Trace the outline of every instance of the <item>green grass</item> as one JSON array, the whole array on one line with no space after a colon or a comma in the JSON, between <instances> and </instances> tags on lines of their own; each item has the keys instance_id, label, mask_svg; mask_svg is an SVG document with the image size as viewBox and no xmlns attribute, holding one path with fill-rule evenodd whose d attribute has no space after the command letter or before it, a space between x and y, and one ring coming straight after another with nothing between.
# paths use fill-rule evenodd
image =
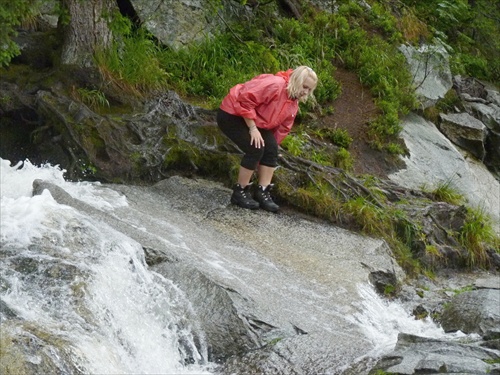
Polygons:
<instances>
[{"instance_id":1,"label":"green grass","mask_svg":"<svg viewBox=\"0 0 500 375\"><path fill-rule=\"evenodd\" d=\"M342 147L334 154L333 165L336 167L343 169L347 171L351 171L353 168L354 162L353 158L349 152L349 151Z\"/></svg>"},{"instance_id":2,"label":"green grass","mask_svg":"<svg viewBox=\"0 0 500 375\"><path fill-rule=\"evenodd\" d=\"M321 138L326 139L338 146L343 148L348 149L352 142L353 142L353 138L349 134L347 130L338 128L324 128L316 131L315 130L315 134Z\"/></svg>"},{"instance_id":3,"label":"green grass","mask_svg":"<svg viewBox=\"0 0 500 375\"><path fill-rule=\"evenodd\" d=\"M95 109L102 107L109 107L110 105L105 95L102 91L83 88L77 88L76 91L77 95L83 103L87 104L90 108Z\"/></svg>"},{"instance_id":4,"label":"green grass","mask_svg":"<svg viewBox=\"0 0 500 375\"><path fill-rule=\"evenodd\" d=\"M346 213L353 216L356 221L361 227L363 232L370 234L374 234L379 235L386 232L387 221L387 217L384 210L370 202L365 198L361 197L357 197L346 202L343 207Z\"/></svg>"},{"instance_id":5,"label":"green grass","mask_svg":"<svg viewBox=\"0 0 500 375\"><path fill-rule=\"evenodd\" d=\"M385 147L385 150L390 154L397 155L401 155L405 153L405 149L400 145L398 144L393 142L389 142Z\"/></svg>"},{"instance_id":6,"label":"green grass","mask_svg":"<svg viewBox=\"0 0 500 375\"><path fill-rule=\"evenodd\" d=\"M500 237L494 232L492 219L481 209L474 209L468 208L466 221L459 234L459 242L468 250L469 256L467 260L468 267L485 267L489 266L488 261L488 249L492 249L498 253L500 253Z\"/></svg>"},{"instance_id":7,"label":"green grass","mask_svg":"<svg viewBox=\"0 0 500 375\"><path fill-rule=\"evenodd\" d=\"M457 295L462 293L471 291L475 289L473 285L468 285L463 287L462 287L459 289L446 289L444 290L450 291L454 293L454 295Z\"/></svg>"},{"instance_id":8,"label":"green grass","mask_svg":"<svg viewBox=\"0 0 500 375\"><path fill-rule=\"evenodd\" d=\"M465 197L454 188L451 180L445 180L447 181L440 182L437 186L431 193L434 200L449 203L455 205L459 205L465 202Z\"/></svg>"},{"instance_id":9,"label":"green grass","mask_svg":"<svg viewBox=\"0 0 500 375\"><path fill-rule=\"evenodd\" d=\"M288 151L291 155L296 156L302 156L305 150L307 142L307 135L302 132L293 132L286 137L281 144L282 147Z\"/></svg>"},{"instance_id":10,"label":"green grass","mask_svg":"<svg viewBox=\"0 0 500 375\"><path fill-rule=\"evenodd\" d=\"M141 28L134 32L132 22L125 17L116 14L114 20L111 25L112 30L119 36L114 41L112 48L97 51L95 55L95 60L104 79L118 90L131 95L142 96L152 93L156 93L166 88L166 80L169 75L160 64L159 56L161 49L155 42L147 31Z\"/></svg>"},{"instance_id":11,"label":"green grass","mask_svg":"<svg viewBox=\"0 0 500 375\"><path fill-rule=\"evenodd\" d=\"M428 194L431 199L435 201L445 202L454 205L460 205L466 203L466 199L454 186L453 179L449 179L438 182L435 187L431 188L426 184L420 185L420 190Z\"/></svg>"}]
</instances>

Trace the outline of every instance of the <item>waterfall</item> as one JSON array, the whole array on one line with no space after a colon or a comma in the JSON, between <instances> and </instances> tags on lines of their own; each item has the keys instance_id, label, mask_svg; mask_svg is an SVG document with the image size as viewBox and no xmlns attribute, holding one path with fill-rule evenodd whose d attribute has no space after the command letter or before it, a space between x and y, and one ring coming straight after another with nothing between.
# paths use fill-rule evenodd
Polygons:
<instances>
[{"instance_id":1,"label":"waterfall","mask_svg":"<svg viewBox=\"0 0 500 375\"><path fill-rule=\"evenodd\" d=\"M47 191L37 196L31 196L32 180L39 178L58 184L75 197L103 210L126 205L126 199L113 191L96 190L94 184L65 182L64 171L49 165L35 167L28 161L11 166L9 161L1 160L1 248L0 282L2 337L2 351L11 350L10 357L18 356L17 366L35 366L58 373L124 374L207 374L211 372L202 332L197 327L188 301L174 283L149 270L145 262L142 247L136 242L100 222L93 221L72 208L57 203ZM8 345L14 340L18 344L16 349Z\"/></svg>"}]
</instances>

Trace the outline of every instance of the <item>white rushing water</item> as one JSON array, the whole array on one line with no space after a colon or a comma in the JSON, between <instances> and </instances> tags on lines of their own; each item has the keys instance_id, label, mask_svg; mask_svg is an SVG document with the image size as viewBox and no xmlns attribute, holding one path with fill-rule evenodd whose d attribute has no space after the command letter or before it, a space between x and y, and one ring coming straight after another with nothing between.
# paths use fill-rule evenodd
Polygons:
<instances>
[{"instance_id":1,"label":"white rushing water","mask_svg":"<svg viewBox=\"0 0 500 375\"><path fill-rule=\"evenodd\" d=\"M110 210L127 204L125 198L112 190L96 190L96 184L66 182L63 177L64 171L49 165L35 167L29 161L13 166L5 159L1 163L1 257L1 300L24 322L20 324L2 324L2 335L20 335L24 337L42 336L49 347L45 352L62 369L65 365L59 364L61 353L66 353L75 367L84 373L101 374L210 374L202 333L195 330L185 319L191 309L183 294L171 282L148 270L141 245L101 223L93 222L72 208L58 204L47 191L38 196L31 196L32 184L35 179L42 179L59 185L73 196L103 210ZM38 365L42 360L41 356L34 354L28 361Z\"/></svg>"},{"instance_id":2,"label":"white rushing water","mask_svg":"<svg viewBox=\"0 0 500 375\"><path fill-rule=\"evenodd\" d=\"M388 353L393 350L397 342L398 334L403 333L448 341L453 341L467 336L459 331L452 333L445 333L444 330L429 318L418 320L407 311L404 308L400 303L384 300L378 295L373 288L366 284L358 285L358 291L362 299L359 307L361 312L352 316L346 318L361 327L362 332L372 341L374 348L369 355L376 358Z\"/></svg>"},{"instance_id":3,"label":"white rushing water","mask_svg":"<svg viewBox=\"0 0 500 375\"><path fill-rule=\"evenodd\" d=\"M31 335L42 332L53 339L45 340L53 347L53 361L59 361L58 343L68 343L70 361L84 373L99 374L209 374L215 369L207 360L207 353L202 332L197 329L192 309L182 292L171 281L148 269L141 246L135 241L100 222L96 222L70 207L58 204L47 191L37 196L32 196L32 184L35 179L42 179L60 186L74 197L104 211L127 206L126 198L113 190L88 182L72 183L64 180L64 171L51 165L34 166L28 161L12 166L10 162L0 159L1 193L1 281L0 298L17 316L29 324L2 326L3 332L10 330L11 335ZM372 356L377 357L390 352L396 344L398 333L402 332L428 337L454 339L430 320L415 320L400 304L382 300L369 285L359 285L358 290L361 302L357 308L361 313L345 317L348 321L357 325L373 344ZM29 361L39 363L42 359L35 354ZM179 241L174 238L165 238L166 241Z\"/></svg>"}]
</instances>

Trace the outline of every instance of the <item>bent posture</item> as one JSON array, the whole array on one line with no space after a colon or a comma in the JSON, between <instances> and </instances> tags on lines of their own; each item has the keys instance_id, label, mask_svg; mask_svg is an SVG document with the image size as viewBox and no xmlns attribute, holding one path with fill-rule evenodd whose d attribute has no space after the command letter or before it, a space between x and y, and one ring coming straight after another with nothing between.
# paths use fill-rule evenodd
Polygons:
<instances>
[{"instance_id":1,"label":"bent posture","mask_svg":"<svg viewBox=\"0 0 500 375\"><path fill-rule=\"evenodd\" d=\"M222 132L234 142L244 153L240 165L238 180L234 186L231 198L232 203L244 208L253 209L261 208L268 211L275 212L280 208L272 199L270 194L272 177L278 164L278 146L289 133L293 125L298 109L298 102L307 100L312 94L317 85L317 76L313 70L306 65L274 74L260 74L249 81L232 87L228 95L223 99L217 115L217 123ZM251 180L256 170L258 177L258 185L254 196L251 191Z\"/></svg>"}]
</instances>

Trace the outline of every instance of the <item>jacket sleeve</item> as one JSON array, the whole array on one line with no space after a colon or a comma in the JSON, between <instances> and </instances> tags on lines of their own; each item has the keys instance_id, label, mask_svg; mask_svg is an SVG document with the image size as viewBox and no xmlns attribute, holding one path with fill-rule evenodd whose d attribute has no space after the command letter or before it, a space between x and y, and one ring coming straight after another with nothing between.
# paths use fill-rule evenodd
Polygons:
<instances>
[{"instance_id":1,"label":"jacket sleeve","mask_svg":"<svg viewBox=\"0 0 500 375\"><path fill-rule=\"evenodd\" d=\"M269 103L276 99L278 96L282 87L273 75L269 75L268 77L260 76L253 79L240 86L240 87L235 96L233 106L238 115L255 120L257 116L255 108L263 104Z\"/></svg>"}]
</instances>

